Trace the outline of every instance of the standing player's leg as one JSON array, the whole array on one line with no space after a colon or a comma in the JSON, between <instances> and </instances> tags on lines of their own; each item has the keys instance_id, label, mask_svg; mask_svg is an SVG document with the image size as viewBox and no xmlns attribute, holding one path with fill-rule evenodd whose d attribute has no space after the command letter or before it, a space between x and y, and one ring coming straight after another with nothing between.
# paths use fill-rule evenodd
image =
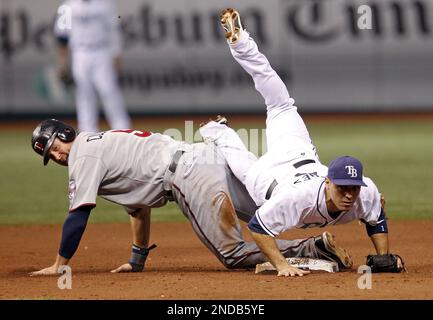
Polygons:
<instances>
[{"instance_id":1,"label":"standing player's leg","mask_svg":"<svg viewBox=\"0 0 433 320\"><path fill-rule=\"evenodd\" d=\"M98 132L98 112L95 89L92 82L92 62L84 55L77 54L73 56L72 65L72 71L76 88L76 105L78 129L81 132Z\"/></svg>"},{"instance_id":2,"label":"standing player's leg","mask_svg":"<svg viewBox=\"0 0 433 320\"><path fill-rule=\"evenodd\" d=\"M279 152L286 151L294 147L298 148L303 145L315 153L315 149L312 143L307 129L294 104L294 99L290 97L289 93L284 83L275 71L274 71L266 57L259 51L257 45L247 31L243 30L238 12L232 9L226 9L221 15L221 22L226 31L226 35L232 55L241 66L253 79L255 87L264 99L267 107L267 120L266 122L268 151L275 150Z\"/></svg>"},{"instance_id":3,"label":"standing player's leg","mask_svg":"<svg viewBox=\"0 0 433 320\"><path fill-rule=\"evenodd\" d=\"M94 80L96 88L100 96L105 113L109 124L112 129L127 129L131 127L131 122L123 99L121 91L118 84L118 80L115 72L111 55L105 54L101 54L95 64Z\"/></svg>"}]
</instances>

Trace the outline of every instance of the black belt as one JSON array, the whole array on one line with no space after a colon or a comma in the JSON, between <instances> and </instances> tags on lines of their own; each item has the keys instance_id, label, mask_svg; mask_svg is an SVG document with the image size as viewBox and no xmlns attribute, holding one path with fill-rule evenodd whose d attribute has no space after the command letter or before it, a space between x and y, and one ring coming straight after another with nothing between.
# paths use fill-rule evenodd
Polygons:
<instances>
[{"instance_id":1,"label":"black belt","mask_svg":"<svg viewBox=\"0 0 433 320\"><path fill-rule=\"evenodd\" d=\"M179 162L180 157L186 152L182 150L177 150L174 154L172 158L172 160L168 168L168 169L171 173L175 173L176 170ZM173 193L172 190L167 190L165 195L169 202L170 201L174 201Z\"/></svg>"},{"instance_id":2,"label":"black belt","mask_svg":"<svg viewBox=\"0 0 433 320\"><path fill-rule=\"evenodd\" d=\"M298 162L292 165L296 168L296 169L304 165L312 163L314 163L317 161L310 159L305 159L307 160L303 160Z\"/></svg>"},{"instance_id":3,"label":"black belt","mask_svg":"<svg viewBox=\"0 0 433 320\"><path fill-rule=\"evenodd\" d=\"M274 179L267 191L265 196L265 200L269 200L271 196L273 191L278 184L278 182ZM298 169L300 167L307 164L314 163L317 161L310 159L305 159L307 160L302 160L293 164L294 168Z\"/></svg>"},{"instance_id":4,"label":"black belt","mask_svg":"<svg viewBox=\"0 0 433 320\"><path fill-rule=\"evenodd\" d=\"M269 200L274 189L278 184L278 182L274 179L272 183L268 189L265 196L265 200Z\"/></svg>"},{"instance_id":5,"label":"black belt","mask_svg":"<svg viewBox=\"0 0 433 320\"><path fill-rule=\"evenodd\" d=\"M174 154L172 158L172 160L168 168L169 171L173 173L175 173L176 170L178 165L179 160L181 157L185 152L186 151L181 150L177 150Z\"/></svg>"}]
</instances>

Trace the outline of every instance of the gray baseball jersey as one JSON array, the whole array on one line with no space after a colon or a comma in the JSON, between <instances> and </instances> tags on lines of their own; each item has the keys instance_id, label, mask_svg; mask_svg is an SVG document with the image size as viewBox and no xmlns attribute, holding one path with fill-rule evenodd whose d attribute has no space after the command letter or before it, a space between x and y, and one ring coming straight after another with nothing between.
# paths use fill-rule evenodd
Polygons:
<instances>
[{"instance_id":1,"label":"gray baseball jersey","mask_svg":"<svg viewBox=\"0 0 433 320\"><path fill-rule=\"evenodd\" d=\"M250 268L267 260L255 243L244 241L239 221L236 215L236 202L244 211L252 210L246 217L254 215L255 207L244 186L235 180L224 158L212 147L203 143L191 145L175 141L168 136L132 130L113 130L97 134L91 133L80 133L74 142L68 160L70 193L70 210L86 205L95 205L97 195L124 206L130 213L141 207L158 207L167 203L166 190L170 191L184 214L190 221L193 229L200 239L227 268ZM314 238L289 241L279 239L278 244L286 258L300 256L316 258L321 257L315 246ZM169 170L172 166L172 159L177 150L184 150L174 171ZM234 205L230 194L234 195Z\"/></svg>"},{"instance_id":2,"label":"gray baseball jersey","mask_svg":"<svg viewBox=\"0 0 433 320\"><path fill-rule=\"evenodd\" d=\"M124 206L130 212L142 207L158 207L163 205L167 202L163 185L163 176L175 151L181 147L182 143L176 141L165 135L129 130L114 130L100 133L82 133L78 135L73 145L68 159L69 173L69 189L70 211L84 205L95 205L97 195L108 200Z\"/></svg>"}]
</instances>

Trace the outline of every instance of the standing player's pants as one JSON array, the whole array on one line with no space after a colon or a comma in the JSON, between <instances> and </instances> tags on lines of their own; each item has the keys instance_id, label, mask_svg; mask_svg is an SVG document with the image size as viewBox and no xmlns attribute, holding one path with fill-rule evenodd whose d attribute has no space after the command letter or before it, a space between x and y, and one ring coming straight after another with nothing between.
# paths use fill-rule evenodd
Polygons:
<instances>
[{"instance_id":1,"label":"standing player's pants","mask_svg":"<svg viewBox=\"0 0 433 320\"><path fill-rule=\"evenodd\" d=\"M284 83L271 66L268 60L259 50L255 42L246 31L242 31L240 38L235 44L230 45L230 51L235 59L252 78L256 89L263 96L267 108L266 131L268 151L258 161L246 148L236 133L227 126L212 122L201 128L200 131L205 140L212 141L225 156L232 171L244 184L257 205L261 206L266 199L267 191L274 180L281 182L282 177L294 177L297 171L293 164L303 160L314 160L316 163L310 163L302 167L303 172L316 171L326 175L327 169L320 163L306 127L295 106L294 101L290 96Z\"/></svg>"},{"instance_id":2,"label":"standing player's pants","mask_svg":"<svg viewBox=\"0 0 433 320\"><path fill-rule=\"evenodd\" d=\"M230 170L224 158L217 152L213 146L200 143L193 145L191 150L186 152L180 159L174 174L168 177L168 185L172 187L173 196L181 209L190 222L195 232L203 243L208 247L227 268L253 268L257 264L268 260L253 241L247 242L242 237L241 228L233 203L229 195L234 184L228 185L232 179ZM313 238L299 240L277 240L278 245L284 256L289 257L304 257L319 258ZM245 189L238 189L237 193L247 193ZM249 194L244 194L245 198Z\"/></svg>"},{"instance_id":3,"label":"standing player's pants","mask_svg":"<svg viewBox=\"0 0 433 320\"><path fill-rule=\"evenodd\" d=\"M79 131L97 132L99 116L97 102L97 93L101 100L108 123L112 129L126 129L130 128L130 120L118 84L118 80L114 69L112 55L106 52L80 52L73 55L72 68L75 84L76 82L76 101L78 125Z\"/></svg>"}]
</instances>

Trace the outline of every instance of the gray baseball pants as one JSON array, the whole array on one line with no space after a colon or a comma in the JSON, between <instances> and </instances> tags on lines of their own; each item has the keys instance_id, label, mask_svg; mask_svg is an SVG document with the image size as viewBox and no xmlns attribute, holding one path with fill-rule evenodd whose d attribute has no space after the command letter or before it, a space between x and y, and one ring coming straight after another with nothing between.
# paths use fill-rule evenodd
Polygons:
<instances>
[{"instance_id":1,"label":"gray baseball pants","mask_svg":"<svg viewBox=\"0 0 433 320\"><path fill-rule=\"evenodd\" d=\"M174 199L178 204L184 214L190 222L194 231L205 246L214 253L224 266L230 269L241 269L254 268L256 264L269 261L253 241L244 241L242 234L241 227L238 217L247 222L255 213L256 206L243 185L232 174L224 158L219 154L214 146L202 143L192 144L179 160L175 172L167 177L167 184L171 187ZM277 244L285 257L301 257L319 258L314 242L314 238L293 240L277 240Z\"/></svg>"}]
</instances>

